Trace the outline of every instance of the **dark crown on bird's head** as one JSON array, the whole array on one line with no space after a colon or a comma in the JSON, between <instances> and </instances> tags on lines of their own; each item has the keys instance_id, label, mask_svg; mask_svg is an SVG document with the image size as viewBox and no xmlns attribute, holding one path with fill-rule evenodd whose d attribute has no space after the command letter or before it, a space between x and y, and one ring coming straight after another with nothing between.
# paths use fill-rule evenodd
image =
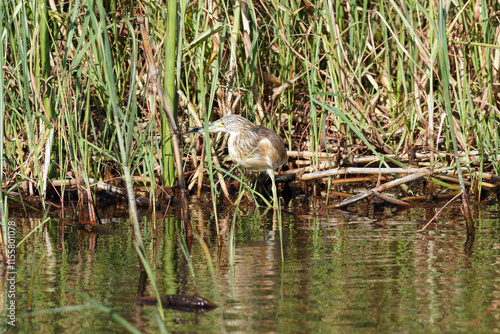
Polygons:
<instances>
[{"instance_id":1,"label":"dark crown on bird's head","mask_svg":"<svg viewBox=\"0 0 500 334\"><path fill-rule=\"evenodd\" d=\"M239 115L234 114L230 114L225 116L214 122L224 126L224 127L228 132L244 130L245 129L249 129L257 127L258 126L251 122L247 119Z\"/></svg>"}]
</instances>

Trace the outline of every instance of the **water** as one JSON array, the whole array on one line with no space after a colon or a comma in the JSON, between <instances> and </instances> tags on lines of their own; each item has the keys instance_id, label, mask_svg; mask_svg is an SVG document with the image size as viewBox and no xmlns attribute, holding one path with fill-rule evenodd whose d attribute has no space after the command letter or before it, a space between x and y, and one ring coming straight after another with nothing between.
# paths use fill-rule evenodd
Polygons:
<instances>
[{"instance_id":1,"label":"water","mask_svg":"<svg viewBox=\"0 0 500 334\"><path fill-rule=\"evenodd\" d=\"M423 333L464 332L489 333L500 330L500 212L498 204L476 207L477 229L474 240L467 240L462 216L459 207L445 208L425 233L415 233L438 212L439 207L419 207L400 212L388 208L374 211L372 207L359 205L348 212L328 210L321 204L301 203L297 201L283 212L283 243L273 228L273 213L260 209L234 214L234 208L219 208L219 226L223 233L223 247L217 248L214 211L195 205L191 206L196 236L190 250L195 277L194 281L179 242L180 223L172 214L156 221L156 226L144 215L141 220L146 250L161 294L194 294L197 288L200 295L217 303L220 307L208 313L188 313L166 309L163 324L168 331L184 332L241 333L264 332L313 333ZM107 307L142 332L156 333L160 330L156 307L139 305L132 299L141 288L139 267L129 221L123 217L105 225L119 233L99 235L80 229L54 214L43 225L41 218L13 218L17 232L17 243L35 227L40 226L18 249L16 261L16 331L24 333L70 333L125 332L124 327L91 301ZM6 275L4 271L2 320L8 304ZM3 320L0 329L14 330ZM144 295L153 295L148 281ZM234 248L229 238L234 227ZM207 254L200 239L206 243Z\"/></svg>"}]
</instances>

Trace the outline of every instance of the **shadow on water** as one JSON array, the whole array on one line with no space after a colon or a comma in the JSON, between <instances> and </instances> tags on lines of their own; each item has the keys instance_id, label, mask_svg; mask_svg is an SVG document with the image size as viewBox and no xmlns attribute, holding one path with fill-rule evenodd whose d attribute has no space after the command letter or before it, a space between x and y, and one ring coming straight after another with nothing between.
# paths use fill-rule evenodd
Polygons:
<instances>
[{"instance_id":1,"label":"shadow on water","mask_svg":"<svg viewBox=\"0 0 500 334\"><path fill-rule=\"evenodd\" d=\"M330 210L319 200L307 201L297 198L282 208L282 241L271 210L224 207L219 208L219 225L223 246L218 247L214 211L202 204L191 204L192 221L196 236L190 249L190 261L186 261L179 239L182 226L174 212L153 221L145 214L140 219L145 248L159 289L169 303L177 296L203 296L220 307L206 313L184 312L174 308L165 310L165 328L170 331L193 332L440 332L488 332L500 327L498 316L500 263L500 208L499 203L476 207L476 237L466 237L462 213L457 206L446 207L422 234L417 232L439 211L440 207L423 205L403 210L360 204L345 211ZM104 226L91 228L76 225L56 213L44 218L20 216L12 218L18 244L16 262L16 330L20 332L123 332L124 328L107 313L89 306L88 297L107 307L140 331L153 333L159 331L157 309L143 305L148 296L154 295L149 282L141 274L127 212L108 208L100 213ZM3 267L3 287L7 284L7 273ZM133 298L147 296L139 304Z\"/></svg>"}]
</instances>

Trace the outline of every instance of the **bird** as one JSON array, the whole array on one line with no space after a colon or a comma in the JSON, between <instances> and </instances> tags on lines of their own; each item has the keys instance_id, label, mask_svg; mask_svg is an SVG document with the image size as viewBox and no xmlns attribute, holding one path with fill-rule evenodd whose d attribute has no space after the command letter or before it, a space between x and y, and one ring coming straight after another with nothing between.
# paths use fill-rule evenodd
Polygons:
<instances>
[{"instance_id":1,"label":"bird","mask_svg":"<svg viewBox=\"0 0 500 334\"><path fill-rule=\"evenodd\" d=\"M277 191L275 180L274 171L283 165L287 164L288 160L287 151L283 140L278 134L262 126L253 123L240 115L230 114L208 124L208 132L224 132L229 134L228 147L229 154L234 163L250 171L259 172L267 172L272 182L273 204L273 208L276 209L278 204ZM189 130L183 134L190 134L204 132L204 127L200 127Z\"/></svg>"}]
</instances>

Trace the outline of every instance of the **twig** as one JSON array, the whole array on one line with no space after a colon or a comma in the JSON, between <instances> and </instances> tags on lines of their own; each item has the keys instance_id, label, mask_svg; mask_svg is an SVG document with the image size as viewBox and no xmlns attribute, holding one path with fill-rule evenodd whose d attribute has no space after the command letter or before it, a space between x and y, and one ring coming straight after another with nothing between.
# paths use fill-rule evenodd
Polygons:
<instances>
[{"instance_id":1,"label":"twig","mask_svg":"<svg viewBox=\"0 0 500 334\"><path fill-rule=\"evenodd\" d=\"M363 168L349 167L345 168L343 167L341 168L337 168L331 169L324 171L315 172L302 175L302 180L309 180L337 175L354 174L396 174L400 173L415 174L423 173L423 175L429 174L429 170L421 168Z\"/></svg>"},{"instance_id":2,"label":"twig","mask_svg":"<svg viewBox=\"0 0 500 334\"><path fill-rule=\"evenodd\" d=\"M327 158L334 159L337 153L333 153L319 152L315 153L306 151L288 151L287 153L289 157L305 158L309 158L315 156L322 158ZM374 155L366 155L368 156L355 157L350 160L354 163L364 163L375 162L380 161L380 158ZM460 161L465 163L478 157L481 153L478 151L471 151L469 152L459 152ZM397 155L393 154L386 154L385 157L393 159L399 161L403 162L409 160L408 154ZM416 160L423 161L429 161L430 159L431 152L420 153L416 152L414 157ZM437 152L437 151L433 153L435 157L444 158L451 156L451 154L444 152ZM342 154L341 159L348 159L347 155ZM491 159L495 159L500 160L500 155L496 156ZM484 154L492 154L489 152L484 152Z\"/></svg>"},{"instance_id":3,"label":"twig","mask_svg":"<svg viewBox=\"0 0 500 334\"><path fill-rule=\"evenodd\" d=\"M387 202L391 203L395 205L402 206L410 206L412 205L404 201L390 197L378 192L374 191L373 190L373 195Z\"/></svg>"},{"instance_id":4,"label":"twig","mask_svg":"<svg viewBox=\"0 0 500 334\"><path fill-rule=\"evenodd\" d=\"M450 182L459 183L459 182L458 178L450 176L437 174L436 173L435 177L441 180ZM496 185L491 183L485 182L481 182L481 187L492 189L496 187ZM464 184L468 186L472 186L471 182L467 181L464 181Z\"/></svg>"},{"instance_id":5,"label":"twig","mask_svg":"<svg viewBox=\"0 0 500 334\"><path fill-rule=\"evenodd\" d=\"M418 232L422 232L430 225L432 221L436 219L436 218L441 212L444 208L445 208L452 202L462 194L462 192L460 192L450 200L436 213L422 229L417 231Z\"/></svg>"},{"instance_id":6,"label":"twig","mask_svg":"<svg viewBox=\"0 0 500 334\"><path fill-rule=\"evenodd\" d=\"M358 201L386 190L393 187L418 179L429 174L429 170L425 170L393 181L388 182L362 193L351 197L337 204L328 207L336 208L340 208L354 203ZM407 202L405 205L409 205Z\"/></svg>"}]
</instances>

